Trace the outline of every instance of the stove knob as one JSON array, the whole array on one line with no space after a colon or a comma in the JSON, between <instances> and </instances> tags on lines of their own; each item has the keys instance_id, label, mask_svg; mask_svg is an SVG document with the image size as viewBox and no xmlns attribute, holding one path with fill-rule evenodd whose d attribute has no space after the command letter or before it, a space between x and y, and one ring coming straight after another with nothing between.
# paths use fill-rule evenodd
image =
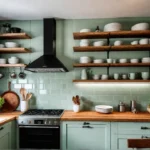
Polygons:
<instances>
[{"instance_id":1,"label":"stove knob","mask_svg":"<svg viewBox=\"0 0 150 150\"><path fill-rule=\"evenodd\" d=\"M32 123L30 119L28 122L30 125Z\"/></svg>"}]
</instances>

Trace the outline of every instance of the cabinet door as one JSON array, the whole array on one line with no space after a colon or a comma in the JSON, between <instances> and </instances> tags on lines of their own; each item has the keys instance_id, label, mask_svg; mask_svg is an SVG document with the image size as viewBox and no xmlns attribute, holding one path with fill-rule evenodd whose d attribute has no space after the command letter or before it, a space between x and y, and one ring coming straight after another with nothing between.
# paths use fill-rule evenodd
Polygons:
<instances>
[{"instance_id":1,"label":"cabinet door","mask_svg":"<svg viewBox=\"0 0 150 150\"><path fill-rule=\"evenodd\" d=\"M82 122L74 122L70 123L65 123L63 126L63 132L64 130L63 137L63 142L62 144L63 150L106 150L110 149L110 124L108 123L89 123L88 125L84 125L84 123Z\"/></svg>"},{"instance_id":2,"label":"cabinet door","mask_svg":"<svg viewBox=\"0 0 150 150\"><path fill-rule=\"evenodd\" d=\"M0 138L0 150L6 150L10 149L10 136L8 132L6 134L1 137Z\"/></svg>"}]
</instances>

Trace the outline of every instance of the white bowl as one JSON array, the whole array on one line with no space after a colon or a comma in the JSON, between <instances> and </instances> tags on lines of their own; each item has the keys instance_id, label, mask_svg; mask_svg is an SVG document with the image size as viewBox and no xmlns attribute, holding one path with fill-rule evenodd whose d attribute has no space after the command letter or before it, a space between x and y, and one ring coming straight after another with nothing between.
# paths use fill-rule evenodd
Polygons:
<instances>
[{"instance_id":1,"label":"white bowl","mask_svg":"<svg viewBox=\"0 0 150 150\"><path fill-rule=\"evenodd\" d=\"M82 43L89 43L91 42L87 39L83 39L79 41Z\"/></svg>"},{"instance_id":2,"label":"white bowl","mask_svg":"<svg viewBox=\"0 0 150 150\"><path fill-rule=\"evenodd\" d=\"M127 63L127 59L125 58L121 58L123 59L119 59L119 63Z\"/></svg>"},{"instance_id":3,"label":"white bowl","mask_svg":"<svg viewBox=\"0 0 150 150\"><path fill-rule=\"evenodd\" d=\"M149 24L147 23L137 23L139 24L135 24L135 25L131 27L131 30L149 30Z\"/></svg>"},{"instance_id":4,"label":"white bowl","mask_svg":"<svg viewBox=\"0 0 150 150\"><path fill-rule=\"evenodd\" d=\"M114 44L116 46L122 45L123 43L123 41L117 40L119 41L115 41Z\"/></svg>"},{"instance_id":5,"label":"white bowl","mask_svg":"<svg viewBox=\"0 0 150 150\"><path fill-rule=\"evenodd\" d=\"M140 46L141 45L149 44L149 39L141 39L139 42Z\"/></svg>"},{"instance_id":6,"label":"white bowl","mask_svg":"<svg viewBox=\"0 0 150 150\"><path fill-rule=\"evenodd\" d=\"M130 63L138 63L139 61L139 59L130 59Z\"/></svg>"},{"instance_id":7,"label":"white bowl","mask_svg":"<svg viewBox=\"0 0 150 150\"><path fill-rule=\"evenodd\" d=\"M139 42L137 41L133 41L132 40L131 45L138 45Z\"/></svg>"},{"instance_id":8,"label":"white bowl","mask_svg":"<svg viewBox=\"0 0 150 150\"><path fill-rule=\"evenodd\" d=\"M95 109L97 112L104 113L112 113L113 111L113 107L108 105L97 105L96 107L95 105Z\"/></svg>"},{"instance_id":9,"label":"white bowl","mask_svg":"<svg viewBox=\"0 0 150 150\"><path fill-rule=\"evenodd\" d=\"M8 48L13 48L18 47L18 44L14 42L5 42L5 47Z\"/></svg>"},{"instance_id":10,"label":"white bowl","mask_svg":"<svg viewBox=\"0 0 150 150\"><path fill-rule=\"evenodd\" d=\"M105 44L105 42L103 41L95 41L97 42L93 42L93 46L104 46Z\"/></svg>"},{"instance_id":11,"label":"white bowl","mask_svg":"<svg viewBox=\"0 0 150 150\"><path fill-rule=\"evenodd\" d=\"M94 58L93 63L103 63L105 61L102 59L95 59Z\"/></svg>"},{"instance_id":12,"label":"white bowl","mask_svg":"<svg viewBox=\"0 0 150 150\"><path fill-rule=\"evenodd\" d=\"M101 80L107 80L108 79L108 75L106 74L102 74L101 76Z\"/></svg>"},{"instance_id":13,"label":"white bowl","mask_svg":"<svg viewBox=\"0 0 150 150\"><path fill-rule=\"evenodd\" d=\"M122 29L122 25L119 23L113 22L115 23L110 23L105 25L104 27L104 31L120 31Z\"/></svg>"},{"instance_id":14,"label":"white bowl","mask_svg":"<svg viewBox=\"0 0 150 150\"><path fill-rule=\"evenodd\" d=\"M4 58L0 58L0 64L6 64L6 59Z\"/></svg>"},{"instance_id":15,"label":"white bowl","mask_svg":"<svg viewBox=\"0 0 150 150\"><path fill-rule=\"evenodd\" d=\"M82 29L80 30L81 34L83 32L91 32L91 30L89 29Z\"/></svg>"},{"instance_id":16,"label":"white bowl","mask_svg":"<svg viewBox=\"0 0 150 150\"><path fill-rule=\"evenodd\" d=\"M17 64L19 61L19 59L15 58L17 59L13 59L9 58L8 61L9 64Z\"/></svg>"},{"instance_id":17,"label":"white bowl","mask_svg":"<svg viewBox=\"0 0 150 150\"><path fill-rule=\"evenodd\" d=\"M81 56L79 62L82 63L90 63L91 62L91 58L86 56L83 56L82 58Z\"/></svg>"},{"instance_id":18,"label":"white bowl","mask_svg":"<svg viewBox=\"0 0 150 150\"><path fill-rule=\"evenodd\" d=\"M0 44L0 48L4 48L4 44Z\"/></svg>"},{"instance_id":19,"label":"white bowl","mask_svg":"<svg viewBox=\"0 0 150 150\"><path fill-rule=\"evenodd\" d=\"M95 80L99 80L100 76L101 75L96 74L94 75L93 76L94 81Z\"/></svg>"},{"instance_id":20,"label":"white bowl","mask_svg":"<svg viewBox=\"0 0 150 150\"><path fill-rule=\"evenodd\" d=\"M80 46L82 47L85 46L89 46L89 43L84 42L80 42Z\"/></svg>"}]
</instances>

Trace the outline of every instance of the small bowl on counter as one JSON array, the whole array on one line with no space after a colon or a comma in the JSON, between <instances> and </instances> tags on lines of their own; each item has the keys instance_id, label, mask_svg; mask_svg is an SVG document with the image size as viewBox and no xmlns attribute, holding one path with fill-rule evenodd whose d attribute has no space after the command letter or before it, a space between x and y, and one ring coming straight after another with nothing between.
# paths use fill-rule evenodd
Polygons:
<instances>
[{"instance_id":1,"label":"small bowl on counter","mask_svg":"<svg viewBox=\"0 0 150 150\"><path fill-rule=\"evenodd\" d=\"M106 114L114 112L113 111L113 107L108 105L96 105L95 108L96 112L105 113Z\"/></svg>"},{"instance_id":2,"label":"small bowl on counter","mask_svg":"<svg viewBox=\"0 0 150 150\"><path fill-rule=\"evenodd\" d=\"M18 44L14 42L5 42L5 47L8 48L14 48L18 47Z\"/></svg>"}]
</instances>

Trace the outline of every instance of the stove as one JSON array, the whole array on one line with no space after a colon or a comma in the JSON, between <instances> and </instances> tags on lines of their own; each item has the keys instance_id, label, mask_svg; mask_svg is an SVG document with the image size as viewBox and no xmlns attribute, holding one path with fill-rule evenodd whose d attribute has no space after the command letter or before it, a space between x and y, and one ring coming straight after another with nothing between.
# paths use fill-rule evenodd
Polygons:
<instances>
[{"instance_id":1,"label":"stove","mask_svg":"<svg viewBox=\"0 0 150 150\"><path fill-rule=\"evenodd\" d=\"M56 150L60 150L60 118L62 115L64 111L63 109L31 109L19 116L17 122L18 120L19 134L19 149L24 149L22 150L29 149L34 150L41 149Z\"/></svg>"},{"instance_id":2,"label":"stove","mask_svg":"<svg viewBox=\"0 0 150 150\"><path fill-rule=\"evenodd\" d=\"M19 116L18 120L18 124L21 125L59 125L60 121L60 117L61 117L64 111L63 109L31 109Z\"/></svg>"}]
</instances>

